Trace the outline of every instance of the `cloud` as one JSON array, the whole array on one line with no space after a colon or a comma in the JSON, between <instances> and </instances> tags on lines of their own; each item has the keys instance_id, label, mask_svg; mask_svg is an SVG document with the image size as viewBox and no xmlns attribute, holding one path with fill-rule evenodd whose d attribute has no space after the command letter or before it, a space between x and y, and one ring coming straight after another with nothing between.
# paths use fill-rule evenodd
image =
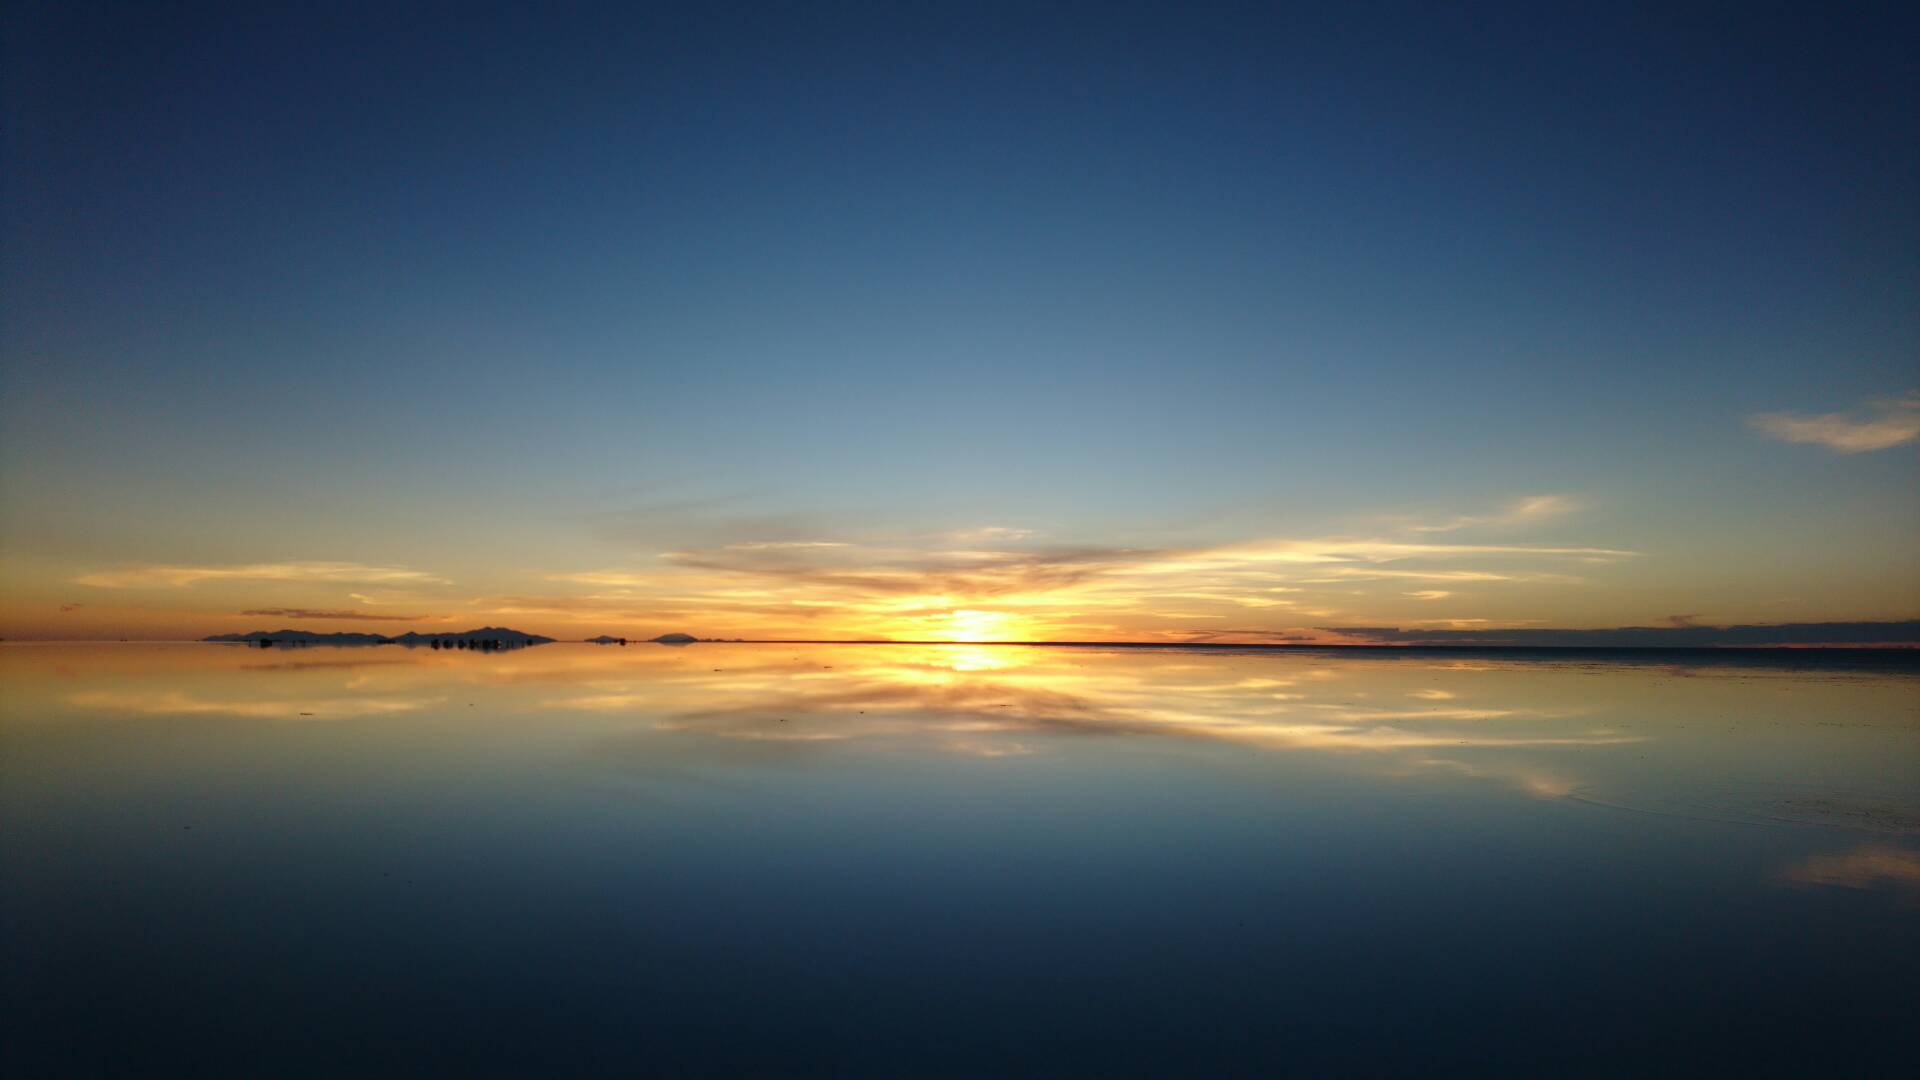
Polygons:
<instances>
[{"instance_id":1,"label":"cloud","mask_svg":"<svg viewBox=\"0 0 1920 1080\"><path fill-rule=\"evenodd\" d=\"M1400 580L1446 582L1493 582L1572 585L1582 583L1583 579L1577 576L1542 572L1497 572L1464 570L1402 570L1338 567L1323 572L1330 576L1298 579L1306 583L1341 583L1380 580Z\"/></svg>"},{"instance_id":2,"label":"cloud","mask_svg":"<svg viewBox=\"0 0 1920 1080\"><path fill-rule=\"evenodd\" d=\"M1838 453L1851 454L1887 449L1920 439L1920 391L1895 398L1879 399L1869 403L1866 415L1831 413L1813 415L1783 412L1759 413L1748 418L1749 425L1767 436L1787 442L1823 445Z\"/></svg>"},{"instance_id":3,"label":"cloud","mask_svg":"<svg viewBox=\"0 0 1920 1080\"><path fill-rule=\"evenodd\" d=\"M1558 494L1542 494L1519 498L1498 513L1483 515L1459 515L1442 522L1407 526L1410 531L1425 533L1440 533L1475 527L1498 526L1503 527L1525 525L1568 514L1580 509L1579 503L1570 496Z\"/></svg>"},{"instance_id":4,"label":"cloud","mask_svg":"<svg viewBox=\"0 0 1920 1080\"><path fill-rule=\"evenodd\" d=\"M974 530L975 549L951 550L954 534L910 534L854 540L767 541L732 538L711 547L669 550L629 566L546 573L545 580L581 589L575 596L502 603L501 614L565 612L574 620L645 612L650 619L696 623L721 636L828 636L934 640L962 634L970 641L990 632L1009 640L1094 640L1115 638L1185 640L1190 619L1243 619L1248 609L1266 612L1299 611L1313 618L1340 618L1328 604L1292 598L1311 583L1345 585L1376 579L1425 583L1484 582L1568 585L1585 579L1536 566L1541 562L1579 565L1635 557L1636 553L1613 548L1371 537L1268 538L1208 546L1154 548L1036 545L1004 528ZM1447 592L1434 588L1413 596L1439 600ZM1097 613L1125 614L1115 619L1090 620ZM1010 543L986 545L996 535ZM775 631L782 616L794 621Z\"/></svg>"},{"instance_id":5,"label":"cloud","mask_svg":"<svg viewBox=\"0 0 1920 1080\"><path fill-rule=\"evenodd\" d=\"M956 530L946 535L953 541L964 543L1017 541L1031 538L1036 535L1035 531L1030 529L1000 526L987 526L979 528Z\"/></svg>"},{"instance_id":6,"label":"cloud","mask_svg":"<svg viewBox=\"0 0 1920 1080\"><path fill-rule=\"evenodd\" d=\"M1876 622L1836 622L1710 626L1689 624L1660 627L1625 627L1596 629L1496 628L1321 627L1317 629L1373 644L1437 645L1635 647L1679 647L1920 645L1920 620Z\"/></svg>"},{"instance_id":7,"label":"cloud","mask_svg":"<svg viewBox=\"0 0 1920 1080\"><path fill-rule=\"evenodd\" d=\"M1209 644L1216 643L1229 645L1261 642L1310 644L1320 640L1314 635L1302 630L1278 630L1245 628L1199 631L1183 635L1184 644Z\"/></svg>"},{"instance_id":8,"label":"cloud","mask_svg":"<svg viewBox=\"0 0 1920 1080\"><path fill-rule=\"evenodd\" d=\"M315 620L360 620L414 622L430 619L434 616L372 613L349 610L320 610L300 608L265 608L248 610L237 613L242 616L269 617Z\"/></svg>"},{"instance_id":9,"label":"cloud","mask_svg":"<svg viewBox=\"0 0 1920 1080\"><path fill-rule=\"evenodd\" d=\"M1445 590L1432 589L1412 592L1404 594L1409 597L1426 601L1435 601L1452 597L1453 593Z\"/></svg>"},{"instance_id":10,"label":"cloud","mask_svg":"<svg viewBox=\"0 0 1920 1080\"><path fill-rule=\"evenodd\" d=\"M295 562L215 566L145 565L88 573L73 579L74 583L102 588L180 588L211 580L396 584L449 584L446 580L424 572L398 567L331 561L296 561Z\"/></svg>"}]
</instances>

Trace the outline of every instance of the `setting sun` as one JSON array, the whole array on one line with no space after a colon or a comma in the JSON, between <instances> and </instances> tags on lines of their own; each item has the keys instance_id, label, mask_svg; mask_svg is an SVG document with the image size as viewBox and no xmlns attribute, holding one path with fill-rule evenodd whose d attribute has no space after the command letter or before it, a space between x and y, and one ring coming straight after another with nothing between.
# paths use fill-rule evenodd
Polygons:
<instances>
[{"instance_id":1,"label":"setting sun","mask_svg":"<svg viewBox=\"0 0 1920 1080\"><path fill-rule=\"evenodd\" d=\"M959 609L939 617L938 639L963 643L1014 640L1019 640L1018 625L1023 621L1006 613L971 609Z\"/></svg>"}]
</instances>

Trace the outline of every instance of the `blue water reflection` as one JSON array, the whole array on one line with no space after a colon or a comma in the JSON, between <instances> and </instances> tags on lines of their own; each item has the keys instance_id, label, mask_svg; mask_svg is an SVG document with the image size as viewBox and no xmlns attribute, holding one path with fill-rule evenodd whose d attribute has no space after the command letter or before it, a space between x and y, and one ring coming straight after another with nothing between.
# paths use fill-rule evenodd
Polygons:
<instances>
[{"instance_id":1,"label":"blue water reflection","mask_svg":"<svg viewBox=\"0 0 1920 1080\"><path fill-rule=\"evenodd\" d=\"M128 646L4 646L5 1067L9 1075L482 1073L1046 1075L1333 1073L1885 1070L1912 1060L1911 990L1920 969L1920 672L1900 658L1763 664L1371 653L732 645L669 650L555 646L481 657L384 648L282 650Z\"/></svg>"}]
</instances>

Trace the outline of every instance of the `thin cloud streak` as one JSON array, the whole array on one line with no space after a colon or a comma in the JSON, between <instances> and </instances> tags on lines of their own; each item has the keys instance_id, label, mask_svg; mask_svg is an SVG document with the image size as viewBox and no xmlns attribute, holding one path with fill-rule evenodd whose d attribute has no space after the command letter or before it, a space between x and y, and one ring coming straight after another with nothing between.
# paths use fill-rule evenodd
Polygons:
<instances>
[{"instance_id":1,"label":"thin cloud streak","mask_svg":"<svg viewBox=\"0 0 1920 1080\"><path fill-rule=\"evenodd\" d=\"M1837 413L1809 414L1774 412L1755 414L1747 419L1750 426L1769 437L1793 443L1822 445L1840 454L1855 454L1887 449L1920 440L1920 391L1895 398L1881 399L1869 403L1869 415Z\"/></svg>"},{"instance_id":2,"label":"thin cloud streak","mask_svg":"<svg viewBox=\"0 0 1920 1080\"><path fill-rule=\"evenodd\" d=\"M1498 514L1484 515L1460 515L1441 523L1408 526L1410 531L1422 533L1441 533L1479 527L1506 527L1526 525L1572 513L1580 509L1580 505L1570 496L1554 494L1541 494L1519 499Z\"/></svg>"},{"instance_id":3,"label":"thin cloud streak","mask_svg":"<svg viewBox=\"0 0 1920 1080\"><path fill-rule=\"evenodd\" d=\"M332 561L298 561L294 562L212 566L146 565L88 573L72 579L74 583L100 588L132 589L147 588L181 588L207 581L299 582L318 583L446 585L447 580L425 572L399 567Z\"/></svg>"},{"instance_id":4,"label":"thin cloud streak","mask_svg":"<svg viewBox=\"0 0 1920 1080\"><path fill-rule=\"evenodd\" d=\"M250 617L271 617L304 620L334 620L415 622L432 620L436 616L374 613L351 610L334 610L295 608L264 608L241 611L238 615Z\"/></svg>"}]
</instances>

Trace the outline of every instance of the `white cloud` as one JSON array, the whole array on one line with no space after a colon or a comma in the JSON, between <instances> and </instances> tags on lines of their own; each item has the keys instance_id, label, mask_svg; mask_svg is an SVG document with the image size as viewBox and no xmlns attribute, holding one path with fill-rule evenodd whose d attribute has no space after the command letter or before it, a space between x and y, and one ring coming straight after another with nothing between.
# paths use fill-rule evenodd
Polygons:
<instances>
[{"instance_id":1,"label":"white cloud","mask_svg":"<svg viewBox=\"0 0 1920 1080\"><path fill-rule=\"evenodd\" d=\"M1498 513L1479 515L1459 515L1440 523L1407 526L1411 531L1425 533L1448 532L1466 528L1489 526L1519 526L1565 515L1580 509L1580 504L1570 496L1558 494L1539 494L1518 499Z\"/></svg>"},{"instance_id":2,"label":"white cloud","mask_svg":"<svg viewBox=\"0 0 1920 1080\"><path fill-rule=\"evenodd\" d=\"M1838 453L1851 454L1887 449L1920 439L1920 391L1897 398L1880 399L1869 403L1867 415L1838 413L1804 414L1781 412L1759 413L1748 418L1749 425L1769 437L1789 442L1823 445Z\"/></svg>"},{"instance_id":3,"label":"white cloud","mask_svg":"<svg viewBox=\"0 0 1920 1080\"><path fill-rule=\"evenodd\" d=\"M949 538L958 542L973 542L1018 541L1032 538L1037 534L1032 529L997 526L986 526L978 528L959 530L949 533Z\"/></svg>"}]
</instances>

